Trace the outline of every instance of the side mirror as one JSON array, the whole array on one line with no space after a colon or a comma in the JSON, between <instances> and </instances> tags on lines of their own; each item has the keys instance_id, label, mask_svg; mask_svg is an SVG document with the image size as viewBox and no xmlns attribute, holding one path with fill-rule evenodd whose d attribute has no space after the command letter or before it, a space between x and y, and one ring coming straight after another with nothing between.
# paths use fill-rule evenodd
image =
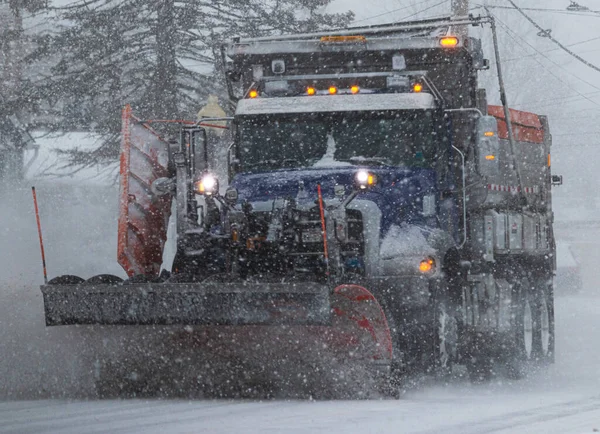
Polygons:
<instances>
[{"instance_id":1,"label":"side mirror","mask_svg":"<svg viewBox=\"0 0 600 434\"><path fill-rule=\"evenodd\" d=\"M551 180L552 187L553 186L558 186L563 185L563 176L561 175L552 175Z\"/></svg>"}]
</instances>

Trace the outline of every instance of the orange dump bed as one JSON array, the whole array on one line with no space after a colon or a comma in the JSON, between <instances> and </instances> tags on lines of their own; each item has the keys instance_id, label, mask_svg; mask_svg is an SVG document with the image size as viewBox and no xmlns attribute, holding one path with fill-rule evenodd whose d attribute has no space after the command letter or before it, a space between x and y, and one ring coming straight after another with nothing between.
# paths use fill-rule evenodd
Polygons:
<instances>
[{"instance_id":1,"label":"orange dump bed","mask_svg":"<svg viewBox=\"0 0 600 434\"><path fill-rule=\"evenodd\" d=\"M544 143L545 133L541 122L537 114L511 109L509 109L510 112L511 122L516 141L520 142L539 143ZM490 105L488 108L489 115L494 116L498 122L498 130L499 138L504 139L509 139L503 107Z\"/></svg>"}]
</instances>

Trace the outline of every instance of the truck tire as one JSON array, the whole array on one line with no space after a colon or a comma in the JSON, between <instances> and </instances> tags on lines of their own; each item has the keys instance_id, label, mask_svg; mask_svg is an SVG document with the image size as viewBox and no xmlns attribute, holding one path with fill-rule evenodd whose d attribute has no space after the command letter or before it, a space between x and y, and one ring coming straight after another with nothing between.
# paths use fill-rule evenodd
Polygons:
<instances>
[{"instance_id":1,"label":"truck tire","mask_svg":"<svg viewBox=\"0 0 600 434\"><path fill-rule=\"evenodd\" d=\"M399 399L402 394L402 388L405 375L399 342L399 330L395 319L390 310L386 308L385 303L382 299L381 301L381 305L384 312L390 333L392 342L392 360L389 371L380 378L378 380L379 385L378 386L379 392L385 397L391 399Z\"/></svg>"},{"instance_id":2,"label":"truck tire","mask_svg":"<svg viewBox=\"0 0 600 434\"><path fill-rule=\"evenodd\" d=\"M86 281L82 278L78 276L70 275L61 275L63 276L58 276L48 281L48 285L71 285L80 284Z\"/></svg>"},{"instance_id":3,"label":"truck tire","mask_svg":"<svg viewBox=\"0 0 600 434\"><path fill-rule=\"evenodd\" d=\"M531 367L534 356L534 344L541 339L539 336L540 328L536 326L536 319L539 315L539 311L537 307L534 288L529 278L522 275L513 281L512 300L512 312L513 322L509 337L508 348L510 349L506 354L505 364L507 377L514 379L520 379L526 376Z\"/></svg>"},{"instance_id":4,"label":"truck tire","mask_svg":"<svg viewBox=\"0 0 600 434\"><path fill-rule=\"evenodd\" d=\"M456 312L448 295L446 284L439 282L436 289L433 318L433 334L432 341L433 345L432 366L434 375L439 379L446 380L451 376L454 363L457 361L458 349L458 324L456 316Z\"/></svg>"},{"instance_id":5,"label":"truck tire","mask_svg":"<svg viewBox=\"0 0 600 434\"><path fill-rule=\"evenodd\" d=\"M117 276L109 274L100 274L102 275L97 275L90 278L85 281L85 285L109 284L107 285L115 284L123 283L123 279Z\"/></svg>"},{"instance_id":6,"label":"truck tire","mask_svg":"<svg viewBox=\"0 0 600 434\"><path fill-rule=\"evenodd\" d=\"M534 317L534 330L532 346L532 359L540 365L544 365L554 363L555 345L555 331L554 308L553 286L551 277L540 277L535 280Z\"/></svg>"}]
</instances>

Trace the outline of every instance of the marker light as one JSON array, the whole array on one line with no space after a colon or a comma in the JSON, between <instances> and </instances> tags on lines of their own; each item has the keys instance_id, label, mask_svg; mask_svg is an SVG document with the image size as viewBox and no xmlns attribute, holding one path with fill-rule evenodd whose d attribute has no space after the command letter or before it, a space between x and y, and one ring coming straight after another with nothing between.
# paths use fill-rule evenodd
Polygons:
<instances>
[{"instance_id":1,"label":"marker light","mask_svg":"<svg viewBox=\"0 0 600 434\"><path fill-rule=\"evenodd\" d=\"M417 83L413 85L413 90L415 93L419 93L422 92L423 88L423 85L419 83Z\"/></svg>"},{"instance_id":2,"label":"marker light","mask_svg":"<svg viewBox=\"0 0 600 434\"><path fill-rule=\"evenodd\" d=\"M347 36L324 36L319 40L323 43L342 43L361 42L365 42L366 40L365 36L359 35L351 35Z\"/></svg>"},{"instance_id":3,"label":"marker light","mask_svg":"<svg viewBox=\"0 0 600 434\"><path fill-rule=\"evenodd\" d=\"M254 89L252 89L251 91L250 89L249 96L251 98L257 98L258 96L258 91Z\"/></svg>"},{"instance_id":4,"label":"marker light","mask_svg":"<svg viewBox=\"0 0 600 434\"><path fill-rule=\"evenodd\" d=\"M485 137L492 137L496 134L492 131L486 131L484 134Z\"/></svg>"},{"instance_id":5,"label":"marker light","mask_svg":"<svg viewBox=\"0 0 600 434\"><path fill-rule=\"evenodd\" d=\"M350 90L352 94L356 94L359 93L360 89L359 86L355 85L353 86L352 86Z\"/></svg>"},{"instance_id":6,"label":"marker light","mask_svg":"<svg viewBox=\"0 0 600 434\"><path fill-rule=\"evenodd\" d=\"M457 37L453 36L448 36L440 39L440 45L443 47L449 48L456 47L458 44L459 40Z\"/></svg>"},{"instance_id":7,"label":"marker light","mask_svg":"<svg viewBox=\"0 0 600 434\"><path fill-rule=\"evenodd\" d=\"M361 170L356 173L355 178L356 184L359 189L363 190L374 186L377 182L377 176L365 170Z\"/></svg>"},{"instance_id":8,"label":"marker light","mask_svg":"<svg viewBox=\"0 0 600 434\"><path fill-rule=\"evenodd\" d=\"M218 179L214 175L207 173L202 176L200 180L195 183L195 190L197 194L209 196L214 195L218 193Z\"/></svg>"},{"instance_id":9,"label":"marker light","mask_svg":"<svg viewBox=\"0 0 600 434\"><path fill-rule=\"evenodd\" d=\"M311 96L316 94L316 89L313 87L308 87L306 91L307 95Z\"/></svg>"},{"instance_id":10,"label":"marker light","mask_svg":"<svg viewBox=\"0 0 600 434\"><path fill-rule=\"evenodd\" d=\"M486 155L485 158L486 160L491 161L495 160L495 155Z\"/></svg>"},{"instance_id":11,"label":"marker light","mask_svg":"<svg viewBox=\"0 0 600 434\"><path fill-rule=\"evenodd\" d=\"M329 88L329 92L332 96L333 95L337 94L338 90L337 87L333 86L330 86Z\"/></svg>"},{"instance_id":12,"label":"marker light","mask_svg":"<svg viewBox=\"0 0 600 434\"><path fill-rule=\"evenodd\" d=\"M419 271L423 273L429 273L435 270L435 261L432 257L428 257L421 261L419 265Z\"/></svg>"}]
</instances>

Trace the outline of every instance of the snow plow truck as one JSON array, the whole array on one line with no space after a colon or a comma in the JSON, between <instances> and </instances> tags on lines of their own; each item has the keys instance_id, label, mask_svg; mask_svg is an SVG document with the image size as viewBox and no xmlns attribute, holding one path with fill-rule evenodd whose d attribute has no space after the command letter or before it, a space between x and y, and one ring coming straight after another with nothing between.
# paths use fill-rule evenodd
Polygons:
<instances>
[{"instance_id":1,"label":"snow plow truck","mask_svg":"<svg viewBox=\"0 0 600 434\"><path fill-rule=\"evenodd\" d=\"M130 278L101 275L86 279L66 275L52 279L42 288L47 326L83 324L147 326L180 326L219 331L214 336L227 346L229 331L284 347L284 338L272 339L273 330L295 342L311 339L318 343L311 351L328 353L332 360L361 364L378 374L393 394L399 377L415 369L447 375L455 364L465 365L473 379L488 379L499 365L518 377L530 366L551 363L554 357L553 277L555 265L551 187L560 180L550 172L551 138L546 117L507 108L501 81L502 106L488 105L485 90L478 88L478 73L489 68L480 40L455 32L461 26L493 24L492 18L459 17L350 29L333 32L232 40L222 50L233 116L180 124L178 141L167 140L152 128L152 122L136 118L127 106L123 112L118 260ZM176 219L176 254L170 271L160 271L172 208ZM217 137L226 164L219 165L209 147L210 139Z\"/></svg>"}]
</instances>

